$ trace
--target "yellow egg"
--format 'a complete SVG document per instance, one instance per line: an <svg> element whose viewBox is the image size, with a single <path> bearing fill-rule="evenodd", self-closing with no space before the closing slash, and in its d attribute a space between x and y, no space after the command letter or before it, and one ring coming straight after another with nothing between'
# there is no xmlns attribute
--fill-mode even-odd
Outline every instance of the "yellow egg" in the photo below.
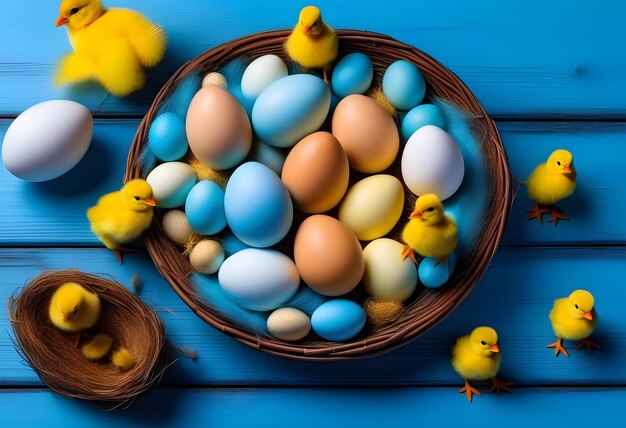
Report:
<svg viewBox="0 0 626 428"><path fill-rule="evenodd" d="M415 290L418 280L417 269L415 264L409 257L403 261L401 256L403 245L395 240L384 238L371 241L363 251L365 266L363 281L366 292L372 296L387 300L404 301L412 295Z"/></svg>
<svg viewBox="0 0 626 428"><path fill-rule="evenodd" d="M399 220L404 208L404 191L401 182L392 175L380 174L368 177L356 183L347 193L339 208L339 220L346 225L355 235L358 239L366 241L375 239L383 236L391 231Z"/></svg>

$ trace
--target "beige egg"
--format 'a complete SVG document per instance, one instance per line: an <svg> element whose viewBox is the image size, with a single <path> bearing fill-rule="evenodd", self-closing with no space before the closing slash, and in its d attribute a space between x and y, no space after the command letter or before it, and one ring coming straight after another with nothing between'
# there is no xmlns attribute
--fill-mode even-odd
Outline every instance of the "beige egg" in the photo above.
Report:
<svg viewBox="0 0 626 428"><path fill-rule="evenodd" d="M347 155L351 167L361 172L370 173L375 173L383 171L393 163L399 151L399 134L398 129L391 115L373 99L363 95L355 94L345 98L337 105L332 120L332 132L339 141Z"/></svg>
<svg viewBox="0 0 626 428"><path fill-rule="evenodd" d="M171 210L166 212L162 220L162 228L168 238L179 245L185 245L191 237L193 233L193 231L187 220L185 213L179 210Z"/></svg>
<svg viewBox="0 0 626 428"><path fill-rule="evenodd" d="M204 77L202 81L202 87L213 85L225 88L228 86L226 78L220 73L216 72L211 72Z"/></svg>
<svg viewBox="0 0 626 428"><path fill-rule="evenodd" d="M316 132L309 135L296 144L289 154L284 164L281 179L289 191L293 201L297 208L308 213L321 213L329 210L338 204L345 193L348 186L349 176L349 167L347 157L341 145L333 135L327 132Z"/></svg>
<svg viewBox="0 0 626 428"><path fill-rule="evenodd" d="M288 341L297 341L302 339L307 336L311 329L311 325L310 318L303 312L298 309L289 307L284 307L276 310L271 313L267 320L267 327L271 335L281 340Z"/></svg>
<svg viewBox="0 0 626 428"><path fill-rule="evenodd" d="M223 246L218 241L206 239L196 244L190 253L189 259L192 267L197 272L205 274L212 274L218 271L225 258Z"/></svg>
<svg viewBox="0 0 626 428"><path fill-rule="evenodd" d="M186 130L189 146L194 156L199 160L204 162L213 169L221 170L233 168L244 159L250 151L252 139L252 128L245 110L238 100L226 90L216 85L208 85L199 90L191 101L186 118Z"/></svg>
<svg viewBox="0 0 626 428"><path fill-rule="evenodd" d="M418 278L416 264L409 258L402 260L401 256L403 248L402 244L394 240L386 238L381 238L370 242L363 251L365 266L363 281L366 292L371 295L385 300L404 301L410 297L416 289Z"/></svg>

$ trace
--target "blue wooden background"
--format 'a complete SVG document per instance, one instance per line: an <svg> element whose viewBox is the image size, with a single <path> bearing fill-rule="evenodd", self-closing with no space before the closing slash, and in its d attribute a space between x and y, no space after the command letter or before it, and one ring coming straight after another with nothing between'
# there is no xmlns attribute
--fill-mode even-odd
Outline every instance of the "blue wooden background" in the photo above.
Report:
<svg viewBox="0 0 626 428"><path fill-rule="evenodd" d="M626 25L626 3L615 0L536 0L518 1L473 0L317 1L327 22L337 28L354 28L382 32L425 50L459 75L498 122L514 176L523 178L556 147L573 151L580 178L576 194L561 205L573 221L541 226L526 220L524 211L530 204L523 190L517 194L503 243L483 280L457 311L421 339L395 352L370 360L329 364L316 364L287 361L248 349L198 320L168 287L145 254L129 254L123 266L101 247L89 230L84 211L99 195L120 186L128 149L138 123L161 84L185 61L222 42L254 32L292 26L303 1L111 0L106 5L136 8L163 25L171 38L165 61L150 73L150 86L126 99L116 99L95 86L79 91L53 88L51 81L56 62L70 48L64 30L54 28L59 2L50 0L2 1L0 12L0 139L15 116L37 102L58 98L71 98L88 106L95 116L94 142L84 160L72 172L52 182L36 184L19 181L0 167L0 402L0 426L166 426L192 424L207 426L381 426L433 424L444 425L554 425L558 423L623 425L622 403L626 400L626 336L624 332L626 257L624 158L626 151ZM103 407L65 399L49 392L14 350L5 308L12 291L43 270L69 267L113 275L125 284L138 271L146 283L141 297L156 309L166 322L169 338L179 346L195 349L201 357L196 361L182 359L168 370L160 387L140 398L126 411L103 412ZM478 397L471 406L456 390L462 382L449 366L449 350L456 337L483 323L499 331L503 358L501 377L517 384L512 395ZM601 322L596 336L603 348L591 355L581 351L556 359L544 346L553 339L547 316L553 299L582 286L594 292Z"/></svg>

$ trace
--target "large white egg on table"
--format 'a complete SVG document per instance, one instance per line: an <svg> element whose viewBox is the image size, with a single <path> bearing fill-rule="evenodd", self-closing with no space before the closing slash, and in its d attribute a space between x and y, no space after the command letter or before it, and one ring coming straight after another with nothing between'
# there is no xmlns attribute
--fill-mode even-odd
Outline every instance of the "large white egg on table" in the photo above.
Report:
<svg viewBox="0 0 626 428"><path fill-rule="evenodd" d="M248 65L244 72L241 82L241 90L244 96L250 101L254 101L265 88L275 81L288 75L288 70L286 65L282 59L276 55L268 54L258 58Z"/></svg>
<svg viewBox="0 0 626 428"><path fill-rule="evenodd" d="M401 161L401 168L403 180L412 193L419 196L424 194L435 193L442 201L453 195L459 188L463 180L465 170L463 156L457 143L445 130L433 125L427 125L414 132L405 145Z"/></svg>
<svg viewBox="0 0 626 428"><path fill-rule="evenodd" d="M93 119L88 109L82 105L72 101L62 100L51 100L34 105L19 115L12 123L6 132L2 146L2 160L8 171L15 176L26 181L39 182L54 179L68 172L82 159L90 146L93 130Z"/></svg>
<svg viewBox="0 0 626 428"><path fill-rule="evenodd" d="M268 311L273 310L281 306L295 294L300 284L300 278L294 262L288 257L279 251L266 249L248 248L234 254L225 260L220 267L218 278L220 285L226 294L240 306L247 309L258 311Z"/></svg>

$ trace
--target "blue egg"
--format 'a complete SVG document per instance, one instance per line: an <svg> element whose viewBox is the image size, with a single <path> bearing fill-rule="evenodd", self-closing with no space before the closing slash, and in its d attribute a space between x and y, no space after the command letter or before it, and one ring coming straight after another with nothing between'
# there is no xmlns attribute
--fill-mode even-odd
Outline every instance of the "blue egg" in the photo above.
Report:
<svg viewBox="0 0 626 428"><path fill-rule="evenodd" d="M148 139L148 143L151 150L155 155L159 159L166 162L178 160L184 156L188 149L186 134L185 124L181 118L175 114L170 112L166 112L158 116L152 123L149 130Z"/></svg>
<svg viewBox="0 0 626 428"><path fill-rule="evenodd" d="M291 226L293 218L293 207L291 199L287 190L278 176L269 167L257 162L247 162L238 167L229 179L225 192L224 205L227 222L235 236L245 244L255 247L268 247L277 243L285 237Z"/></svg>
<svg viewBox="0 0 626 428"><path fill-rule="evenodd" d="M414 63L403 60L399 60L391 64L387 69L383 77L382 89L384 94L391 104L398 109L406 111L411 109L419 104L423 101L426 90L426 84L422 74Z"/></svg>
<svg viewBox="0 0 626 428"><path fill-rule="evenodd" d="M191 190L187 196L185 206L185 210L188 221L193 230L203 235L213 235L219 232L225 228L227 224L224 208L224 191L218 184L210 180L204 180L197 183Z"/></svg>
<svg viewBox="0 0 626 428"><path fill-rule="evenodd" d="M437 288L443 286L447 282L454 271L456 263L456 253L451 253L447 262L445 261L435 267L437 260L433 258L424 258L420 263L418 269L418 276L421 283L428 288Z"/></svg>
<svg viewBox="0 0 626 428"><path fill-rule="evenodd" d="M403 139L407 141L412 135L416 131L420 128L427 125L433 125L443 129L445 126L445 116L443 111L439 106L431 104L423 104L415 107L406 114L402 121L401 131Z"/></svg>
<svg viewBox="0 0 626 428"><path fill-rule="evenodd" d="M329 86L322 80L315 76L306 74L296 74L281 78L272 83L264 89L255 101L252 111L251 120L254 131L261 140L268 144L278 147L291 147L305 136L318 130L324 122L329 111L331 98Z"/></svg>
<svg viewBox="0 0 626 428"><path fill-rule="evenodd" d="M332 88L339 98L343 98L352 94L363 94L368 90L372 82L373 76L373 65L371 59L363 53L356 52L347 55L338 62L333 71L331 80Z"/></svg>
<svg viewBox="0 0 626 428"><path fill-rule="evenodd" d="M358 334L364 327L366 320L366 315L364 309L359 305L352 301L344 299L334 299L321 304L313 313L311 319L311 324L314 331L321 337L327 340L339 342L349 340Z"/></svg>

